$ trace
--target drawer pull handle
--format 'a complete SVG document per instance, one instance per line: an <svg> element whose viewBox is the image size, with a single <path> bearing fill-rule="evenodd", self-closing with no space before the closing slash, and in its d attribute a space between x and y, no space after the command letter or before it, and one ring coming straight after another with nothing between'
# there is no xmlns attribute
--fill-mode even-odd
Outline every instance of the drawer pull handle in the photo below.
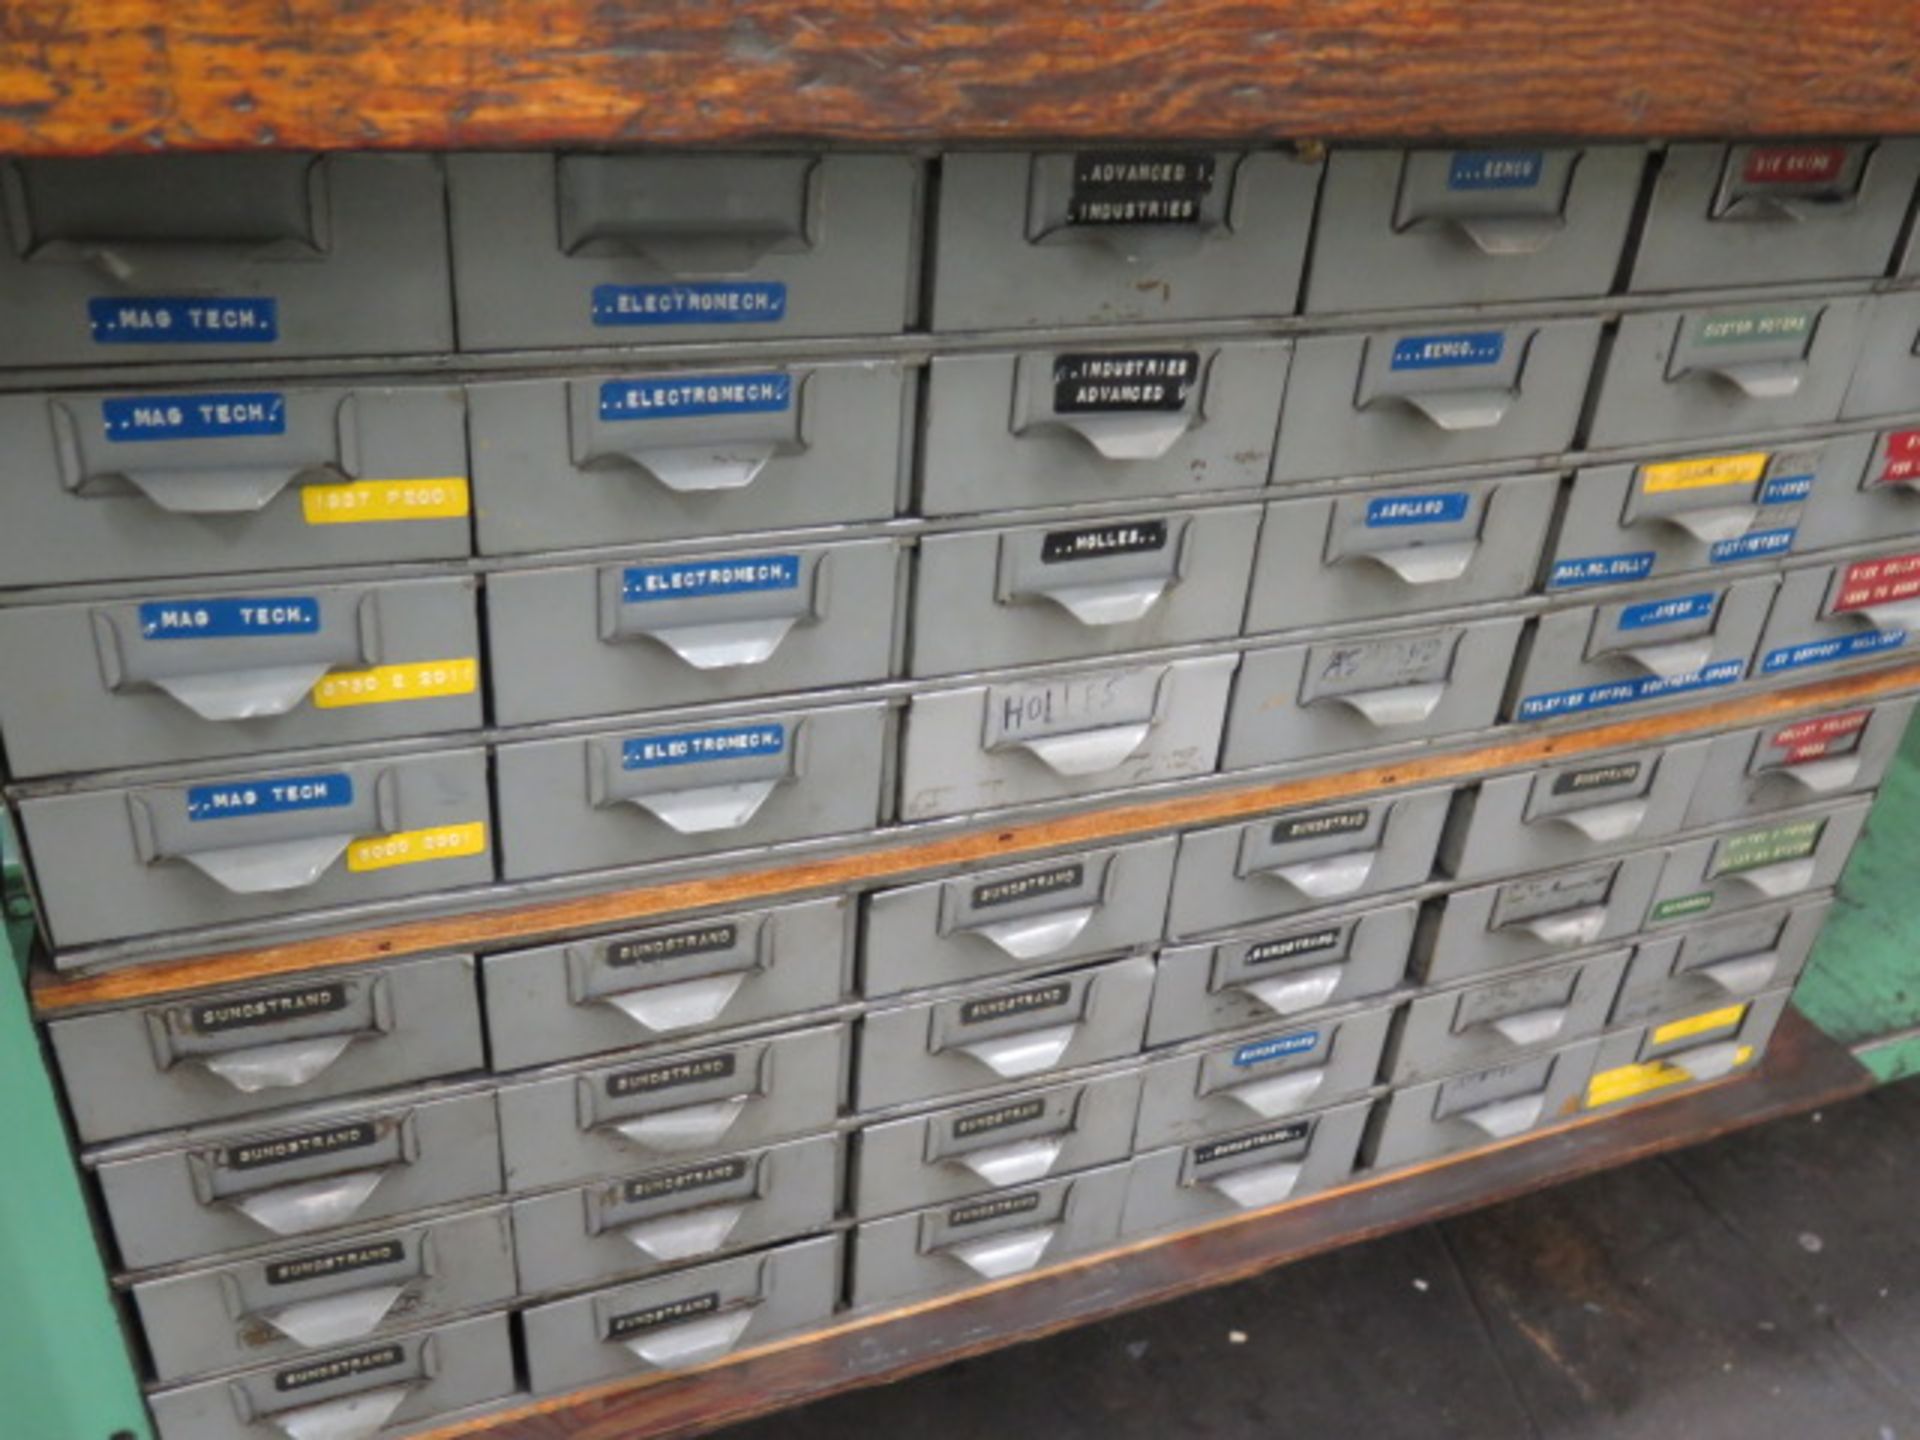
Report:
<svg viewBox="0 0 1920 1440"><path fill-rule="evenodd" d="M675 493L700 493L721 492L746 488L775 456L775 445L761 446L742 445L725 450L698 448L631 449L621 452Z"/></svg>
<svg viewBox="0 0 1920 1440"><path fill-rule="evenodd" d="M1076 1022L1068 1024L980 1041L957 1047L1003 1078L1013 1079L1049 1070L1060 1063L1080 1026Z"/></svg>
<svg viewBox="0 0 1920 1440"><path fill-rule="evenodd" d="M1777 952L1769 951L1700 967L1698 973L1730 995L1741 996L1751 995L1765 988L1771 981L1778 968L1779 956Z"/></svg>
<svg viewBox="0 0 1920 1440"><path fill-rule="evenodd" d="M1603 844L1627 838L1638 832L1648 812L1648 802L1643 799L1633 799L1567 812L1551 817L1555 822L1569 826L1594 844Z"/></svg>
<svg viewBox="0 0 1920 1440"><path fill-rule="evenodd" d="M1661 679L1674 679L1696 673L1712 659L1713 641L1711 635L1661 644L1635 647L1622 652L1625 657L1645 671Z"/></svg>
<svg viewBox="0 0 1920 1440"><path fill-rule="evenodd" d="M1461 1113L1460 1119L1494 1140L1510 1138L1530 1130L1539 1122L1545 1107L1545 1093L1533 1093L1490 1103Z"/></svg>
<svg viewBox="0 0 1920 1440"><path fill-rule="evenodd" d="M1309 899L1331 899L1357 893L1366 885L1378 855L1378 850L1365 850L1275 867L1267 872L1285 882Z"/></svg>
<svg viewBox="0 0 1920 1440"><path fill-rule="evenodd" d="M701 671L748 667L763 663L772 657L791 630L797 617L788 616L656 629L644 631L687 664Z"/></svg>
<svg viewBox="0 0 1920 1440"><path fill-rule="evenodd" d="M654 1260L665 1263L707 1255L720 1250L745 1213L742 1205L712 1207L628 1225L619 1232L633 1246Z"/></svg>
<svg viewBox="0 0 1920 1440"><path fill-rule="evenodd" d="M279 1236L295 1235L346 1223L369 1199L387 1172L375 1169L285 1186L234 1199L233 1205L255 1223Z"/></svg>
<svg viewBox="0 0 1920 1440"><path fill-rule="evenodd" d="M745 972L736 972L601 996L602 1002L613 1006L643 1028L655 1033L667 1033L710 1023L719 1017L733 998L746 978Z"/></svg>
<svg viewBox="0 0 1920 1440"><path fill-rule="evenodd" d="M209 721L224 722L285 715L299 706L330 668L326 663L294 666L269 667L245 671L155 678L150 682L194 714Z"/></svg>
<svg viewBox="0 0 1920 1440"><path fill-rule="evenodd" d="M1032 1270L1040 1261L1056 1233L1056 1227L1048 1227L999 1235L952 1247L949 1253L984 1279L997 1279Z"/></svg>
<svg viewBox="0 0 1920 1440"><path fill-rule="evenodd" d="M1269 1010L1284 1016L1301 1013L1326 1003L1332 998L1345 972L1341 965L1328 965L1281 976L1250 981L1240 986Z"/></svg>
<svg viewBox="0 0 1920 1440"><path fill-rule="evenodd" d="M1779 360L1723 365L1708 369L1707 373L1720 377L1735 387L1750 400L1786 399L1795 395L1804 383L1809 368L1805 360Z"/></svg>
<svg viewBox="0 0 1920 1440"><path fill-rule="evenodd" d="M243 1094L251 1094L266 1090L292 1088L303 1085L328 1069L357 1037L350 1034L303 1039L204 1056L200 1059L205 1068Z"/></svg>
<svg viewBox="0 0 1920 1440"><path fill-rule="evenodd" d="M1488 1023L1501 1037L1516 1047L1527 1047L1544 1043L1557 1037L1563 1030L1569 1015L1568 1007L1560 1006L1518 1013L1494 1019Z"/></svg>
<svg viewBox="0 0 1920 1440"><path fill-rule="evenodd" d="M1816 868L1815 859L1807 858L1765 866L1737 873L1729 878L1758 891L1768 898L1779 899L1802 892L1812 884Z"/></svg>
<svg viewBox="0 0 1920 1440"><path fill-rule="evenodd" d="M1253 1210L1280 1203L1290 1198L1297 1186L1304 1166L1298 1162L1282 1162L1236 1172L1208 1182L1242 1210Z"/></svg>
<svg viewBox="0 0 1920 1440"><path fill-rule="evenodd" d="M1407 394L1398 397L1442 431L1456 433L1489 429L1498 426L1512 407L1515 397L1513 391L1501 389Z"/></svg>
<svg viewBox="0 0 1920 1440"><path fill-rule="evenodd" d="M741 1096L668 1110L617 1123L612 1128L630 1142L657 1150L674 1151L691 1149L715 1143L729 1131L745 1108L749 1097Z"/></svg>
<svg viewBox="0 0 1920 1440"><path fill-rule="evenodd" d="M1407 585L1420 586L1457 580L1466 573L1478 550L1478 540L1412 546L1364 553L1355 558L1371 561L1385 568Z"/></svg>
<svg viewBox="0 0 1920 1440"><path fill-rule="evenodd" d="M1606 906L1592 906L1576 910L1537 917L1521 923L1519 927L1543 943L1558 948L1572 948L1590 943L1599 938L1607 922L1608 912Z"/></svg>
<svg viewBox="0 0 1920 1440"><path fill-rule="evenodd" d="M1077 433L1103 458L1115 461L1149 461L1164 457L1192 427L1192 419L1180 413L1129 415L1057 417L1060 423Z"/></svg>
<svg viewBox="0 0 1920 1440"><path fill-rule="evenodd" d="M1049 1174L1064 1148L1064 1140L1058 1137L1042 1137L984 1149L954 1157L958 1163L995 1188L1022 1184L1041 1179Z"/></svg>
<svg viewBox="0 0 1920 1440"><path fill-rule="evenodd" d="M1834 793L1848 788L1854 784L1861 767L1860 757L1856 754L1830 757L1781 767L1780 773L1813 794Z"/></svg>
<svg viewBox="0 0 1920 1440"><path fill-rule="evenodd" d="M656 1330L622 1342L634 1356L650 1366L662 1369L687 1367L720 1357L733 1349L754 1318L752 1306L726 1313Z"/></svg>
<svg viewBox="0 0 1920 1440"><path fill-rule="evenodd" d="M1147 739L1152 729L1151 721L1113 727L1073 734L1042 737L1018 742L1057 774L1067 778L1099 774L1115 769L1131 757Z"/></svg>
<svg viewBox="0 0 1920 1440"><path fill-rule="evenodd" d="M242 895L277 893L305 888L317 882L354 840L352 835L323 835L245 846L235 846L184 854L180 857L230 893Z"/></svg>
<svg viewBox="0 0 1920 1440"><path fill-rule="evenodd" d="M1490 257L1522 256L1539 253L1556 239L1565 226L1564 217L1480 216L1447 217L1482 253Z"/></svg>
<svg viewBox="0 0 1920 1440"><path fill-rule="evenodd" d="M261 1319L302 1348L314 1349L354 1340L374 1332L405 1292L405 1285L385 1285L298 1303L259 1315Z"/></svg>
<svg viewBox="0 0 1920 1440"><path fill-rule="evenodd" d="M1090 905L1052 913L978 926L971 932L981 936L1012 958L1023 961L1044 958L1066 949L1082 932L1095 914L1096 907Z"/></svg>
<svg viewBox="0 0 1920 1440"><path fill-rule="evenodd" d="M1861 612L1876 629L1905 631L1920 628L1920 600L1866 606Z"/></svg>
<svg viewBox="0 0 1920 1440"><path fill-rule="evenodd" d="M1448 685L1442 681L1423 684L1405 685L1328 697L1332 701L1353 710L1375 727L1390 728L1420 723L1429 719L1447 693Z"/></svg>
<svg viewBox="0 0 1920 1440"><path fill-rule="evenodd" d="M1263 1119L1272 1119L1294 1112L1309 1101L1323 1088L1326 1076L1324 1066L1290 1072L1266 1079L1228 1088L1222 1093Z"/></svg>
<svg viewBox="0 0 1920 1440"><path fill-rule="evenodd" d="M624 798L653 815L678 833L685 835L703 834L739 828L749 823L763 806L780 782L776 780L761 780L687 790L636 795Z"/></svg>
<svg viewBox="0 0 1920 1440"><path fill-rule="evenodd" d="M1085 626L1096 628L1135 622L1146 616L1165 592L1168 582L1167 577L1150 577L1102 584L1045 589L1039 592Z"/></svg>
<svg viewBox="0 0 1920 1440"><path fill-rule="evenodd" d="M267 1417L291 1440L366 1440L381 1431L413 1389L412 1385L400 1385L348 1396Z"/></svg>
<svg viewBox="0 0 1920 1440"><path fill-rule="evenodd" d="M1695 1048L1667 1058L1667 1063L1683 1071L1696 1083L1720 1078L1739 1067L1741 1047L1736 1041L1729 1040Z"/></svg>
<svg viewBox="0 0 1920 1440"><path fill-rule="evenodd" d="M1744 505L1679 511L1659 518L1679 528L1701 544L1712 544L1740 538L1748 533L1759 512L1756 506Z"/></svg>
<svg viewBox="0 0 1920 1440"><path fill-rule="evenodd" d="M128 469L119 472L149 500L165 512L190 515L225 515L255 513L263 509L294 479L294 470L157 471Z"/></svg>

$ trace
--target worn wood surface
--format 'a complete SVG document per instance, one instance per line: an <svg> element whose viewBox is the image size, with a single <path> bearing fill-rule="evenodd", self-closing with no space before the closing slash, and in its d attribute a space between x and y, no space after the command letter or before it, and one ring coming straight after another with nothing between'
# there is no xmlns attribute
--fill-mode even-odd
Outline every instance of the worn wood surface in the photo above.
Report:
<svg viewBox="0 0 1920 1440"><path fill-rule="evenodd" d="M1126 0L1071 6L996 0L746 0L713 6L638 0L471 0L458 7L378 0L0 0L0 153L49 154L181 148L522 147L535 145L734 144L792 138L872 141L1495 137L1547 133L1570 136L1781 135L1920 131L1920 89L1914 71L1916 0L1845 0L1729 7L1720 0Z"/></svg>
<svg viewBox="0 0 1920 1440"><path fill-rule="evenodd" d="M1888 695L1920 685L1920 666L1908 665L1560 732L1528 733L1492 746L1429 754L1327 775L1212 790L1187 797L1129 802L1057 819L995 826L934 839L913 839L910 829L846 855L617 890L592 896L408 922L230 952L63 976L41 971L34 976L34 1004L43 1015L89 1005L130 1000L338 965L539 938L587 928L603 928L696 909L764 901L884 879L897 880L955 865L1006 862L1040 852L1237 819L1394 788L1477 777L1489 772L1763 722L1769 719Z"/></svg>
<svg viewBox="0 0 1920 1440"><path fill-rule="evenodd" d="M1873 1080L1846 1052L1789 1009L1761 1066L1749 1074L1614 1114L1573 1123L1468 1156L1416 1167L1273 1210L1125 1248L955 1297L942 1298L780 1344L688 1374L603 1387L445 1426L420 1440L662 1440L699 1433L845 1390L883 1383L1139 1307L1248 1277L1308 1256L1424 1223L1865 1092Z"/></svg>

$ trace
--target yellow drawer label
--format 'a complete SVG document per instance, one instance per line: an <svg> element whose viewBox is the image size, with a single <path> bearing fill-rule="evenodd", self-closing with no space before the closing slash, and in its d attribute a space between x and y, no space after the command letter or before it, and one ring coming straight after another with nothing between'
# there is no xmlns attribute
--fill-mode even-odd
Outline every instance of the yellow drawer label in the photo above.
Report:
<svg viewBox="0 0 1920 1440"><path fill-rule="evenodd" d="M304 520L312 525L462 518L470 513L469 481L461 477L361 481L306 486L301 489Z"/></svg>
<svg viewBox="0 0 1920 1440"><path fill-rule="evenodd" d="M472 856L484 852L487 843L485 822L469 822L355 840L348 850L348 870L355 873L380 870L402 865Z"/></svg>
<svg viewBox="0 0 1920 1440"><path fill-rule="evenodd" d="M1744 1019L1748 1007L1743 1003L1706 1012L1662 1025L1653 1030L1650 1038L1651 1044L1658 1045L1704 1033L1735 1027Z"/></svg>
<svg viewBox="0 0 1920 1440"><path fill-rule="evenodd" d="M478 660L470 658L410 662L329 674L316 684L311 695L316 708L326 709L427 699L470 694L477 688Z"/></svg>
<svg viewBox="0 0 1920 1440"><path fill-rule="evenodd" d="M1643 466L1640 473L1643 493L1653 494L1729 485L1751 485L1762 478L1770 456L1767 451L1659 463Z"/></svg>
<svg viewBox="0 0 1920 1440"><path fill-rule="evenodd" d="M1597 1109L1690 1081L1695 1078L1683 1067L1659 1059L1598 1072L1589 1081L1584 1108ZM1752 1047L1742 1046L1736 1052L1736 1068L1748 1065L1754 1054Z"/></svg>

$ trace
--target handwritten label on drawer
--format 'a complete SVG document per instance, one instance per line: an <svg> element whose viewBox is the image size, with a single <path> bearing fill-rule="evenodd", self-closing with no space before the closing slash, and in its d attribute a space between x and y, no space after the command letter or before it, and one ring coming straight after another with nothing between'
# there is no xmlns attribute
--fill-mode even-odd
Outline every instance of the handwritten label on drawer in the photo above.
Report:
<svg viewBox="0 0 1920 1440"><path fill-rule="evenodd" d="M120 397L102 400L101 405L105 434L110 443L125 443L284 435L286 425L284 395L273 392Z"/></svg>
<svg viewBox="0 0 1920 1440"><path fill-rule="evenodd" d="M1134 723L1151 719L1162 669L1100 672L1031 683L994 686L987 695L987 745Z"/></svg>

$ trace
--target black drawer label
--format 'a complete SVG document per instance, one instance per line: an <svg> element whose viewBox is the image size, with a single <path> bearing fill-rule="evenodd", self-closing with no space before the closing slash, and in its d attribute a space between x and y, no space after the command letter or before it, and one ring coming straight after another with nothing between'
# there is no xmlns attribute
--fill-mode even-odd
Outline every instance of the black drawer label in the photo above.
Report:
<svg viewBox="0 0 1920 1440"><path fill-rule="evenodd" d="M1214 156L1203 152L1154 153L1150 152L1112 152L1076 154L1067 218L1070 224L1095 226L1199 223L1202 201L1214 182Z"/></svg>
<svg viewBox="0 0 1920 1440"><path fill-rule="evenodd" d="M976 908L990 908L1045 896L1079 888L1085 882L1085 866L1077 862L1045 871L976 885L971 891L971 905Z"/></svg>
<svg viewBox="0 0 1920 1440"><path fill-rule="evenodd" d="M1044 537L1041 553L1043 565L1092 560L1122 555L1154 553L1164 550L1168 542L1168 528L1164 521L1153 520L1050 532Z"/></svg>
<svg viewBox="0 0 1920 1440"><path fill-rule="evenodd" d="M1366 807L1318 815L1277 821L1272 828L1270 841L1278 845L1333 836L1356 834L1366 830L1370 822L1371 812Z"/></svg>
<svg viewBox="0 0 1920 1440"><path fill-rule="evenodd" d="M607 1338L615 1339L689 1319L715 1313L720 1309L720 1297L717 1291L707 1293L612 1316L607 1322Z"/></svg>
<svg viewBox="0 0 1920 1440"><path fill-rule="evenodd" d="M641 1203L666 1196L736 1183L748 1174L750 1161L744 1157L733 1157L646 1176L627 1181L621 1187L621 1199L627 1203Z"/></svg>
<svg viewBox="0 0 1920 1440"><path fill-rule="evenodd" d="M371 1122L356 1122L344 1125L244 1142L227 1147L222 1153L222 1164L233 1170L250 1170L348 1150L374 1146L378 1138L377 1126Z"/></svg>
<svg viewBox="0 0 1920 1440"><path fill-rule="evenodd" d="M1345 930L1339 925L1315 931L1259 942L1249 947L1245 954L1244 963L1250 966L1265 964L1339 949Z"/></svg>
<svg viewBox="0 0 1920 1440"><path fill-rule="evenodd" d="M640 965L691 956L722 952L735 948L739 941L738 927L733 924L717 924L641 938L614 942L605 949L604 958L607 965L617 967Z"/></svg>
<svg viewBox="0 0 1920 1440"><path fill-rule="evenodd" d="M264 1277L267 1284L275 1287L328 1278L341 1274L398 1263L405 1258L406 1251L402 1242L395 1240L375 1241L270 1263L265 1268Z"/></svg>
<svg viewBox="0 0 1920 1440"><path fill-rule="evenodd" d="M1201 365L1198 351L1155 351L1122 353L1078 352L1056 355L1053 365L1055 414L1122 412L1176 413L1184 410Z"/></svg>
<svg viewBox="0 0 1920 1440"><path fill-rule="evenodd" d="M1196 1146L1192 1152L1194 1164L1202 1166L1262 1149L1292 1145L1307 1140L1312 1133L1313 1125L1311 1121L1297 1121L1244 1135Z"/></svg>
<svg viewBox="0 0 1920 1440"><path fill-rule="evenodd" d="M405 1360L405 1353L401 1345L391 1344L277 1371L274 1375L273 1385L278 1392L290 1392L398 1366Z"/></svg>
<svg viewBox="0 0 1920 1440"><path fill-rule="evenodd" d="M947 1223L952 1227L958 1228L1035 1211L1041 1203L1041 1192L1036 1190L1013 1195L1003 1196L951 1209L947 1215Z"/></svg>
<svg viewBox="0 0 1920 1440"><path fill-rule="evenodd" d="M341 1011L349 1004L346 984L333 983L265 994L233 997L191 1005L188 1014L191 1031L201 1034L213 1034Z"/></svg>
<svg viewBox="0 0 1920 1440"><path fill-rule="evenodd" d="M960 1024L969 1025L1013 1017L1059 1006L1069 1002L1073 992L1070 983L1057 983L1033 989L988 997L964 1003L960 1012Z"/></svg>
<svg viewBox="0 0 1920 1440"><path fill-rule="evenodd" d="M961 1116L953 1122L952 1133L957 1140L1030 1122L1042 1117L1047 1109L1044 1099L1031 1099Z"/></svg>
<svg viewBox="0 0 1920 1440"><path fill-rule="evenodd" d="M1629 761L1604 764L1563 772L1554 778L1551 791L1557 795L1577 794L1635 783L1639 779L1642 769L1641 761Z"/></svg>
<svg viewBox="0 0 1920 1440"><path fill-rule="evenodd" d="M722 1054L704 1056L613 1073L607 1076L604 1083L606 1093L613 1097L641 1094L728 1078L737 1074L737 1056L733 1051Z"/></svg>

